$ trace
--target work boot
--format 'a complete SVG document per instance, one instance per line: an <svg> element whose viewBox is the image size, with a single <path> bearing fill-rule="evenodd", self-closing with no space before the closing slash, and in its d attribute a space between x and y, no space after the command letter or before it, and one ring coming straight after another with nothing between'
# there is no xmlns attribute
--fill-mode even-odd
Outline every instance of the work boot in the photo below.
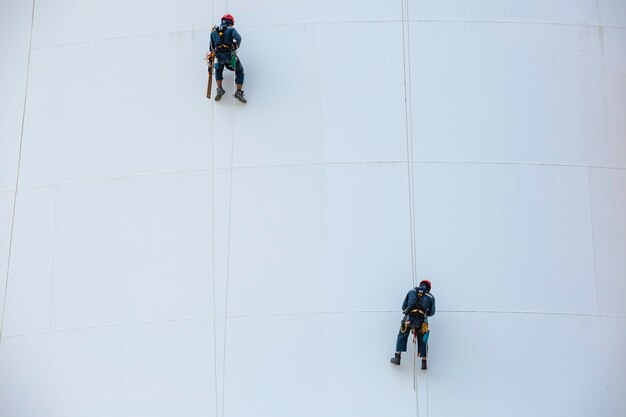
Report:
<svg viewBox="0 0 626 417"><path fill-rule="evenodd" d="M239 100L239 101L243 103L247 103L247 100L245 99L243 90L237 90L235 94L234 95L235 98Z"/></svg>
<svg viewBox="0 0 626 417"><path fill-rule="evenodd" d="M220 100L225 93L225 91L223 88L219 87L217 87L215 99L215 101L220 101Z"/></svg>
<svg viewBox="0 0 626 417"><path fill-rule="evenodd" d="M396 365L400 365L401 359L401 354L399 353L395 353L395 355L390 361L391 363Z"/></svg>
<svg viewBox="0 0 626 417"><path fill-rule="evenodd" d="M423 370L427 370L427 360L426 358L422 358L421 363L421 369Z"/></svg>

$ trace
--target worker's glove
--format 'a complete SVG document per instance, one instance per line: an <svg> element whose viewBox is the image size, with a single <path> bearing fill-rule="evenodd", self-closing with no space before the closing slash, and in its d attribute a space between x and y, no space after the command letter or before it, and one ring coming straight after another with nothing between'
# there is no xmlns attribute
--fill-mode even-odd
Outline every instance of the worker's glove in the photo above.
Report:
<svg viewBox="0 0 626 417"><path fill-rule="evenodd" d="M237 41L233 39L232 44L232 51L236 51L238 49L238 45Z"/></svg>

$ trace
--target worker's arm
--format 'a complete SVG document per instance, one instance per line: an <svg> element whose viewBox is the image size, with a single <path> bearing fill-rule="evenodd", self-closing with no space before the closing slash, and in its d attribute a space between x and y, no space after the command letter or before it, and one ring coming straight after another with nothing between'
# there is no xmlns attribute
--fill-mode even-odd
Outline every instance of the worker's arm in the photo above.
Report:
<svg viewBox="0 0 626 417"><path fill-rule="evenodd" d="M213 36L213 31L212 31L209 38L208 49L208 51L213 51L214 49Z"/></svg>
<svg viewBox="0 0 626 417"><path fill-rule="evenodd" d="M403 304L403 311L406 315L407 314L411 311L410 310L414 308L417 301L417 293L415 290L411 290L407 295Z"/></svg>
<svg viewBox="0 0 626 417"><path fill-rule="evenodd" d="M241 46L241 37L235 28L232 28L232 32L233 44L234 42L237 46L237 48Z"/></svg>
<svg viewBox="0 0 626 417"><path fill-rule="evenodd" d="M432 316L434 315L436 310L435 303L435 298L429 293L427 293L426 296L428 296L429 300L431 301L430 306L427 313L428 316Z"/></svg>

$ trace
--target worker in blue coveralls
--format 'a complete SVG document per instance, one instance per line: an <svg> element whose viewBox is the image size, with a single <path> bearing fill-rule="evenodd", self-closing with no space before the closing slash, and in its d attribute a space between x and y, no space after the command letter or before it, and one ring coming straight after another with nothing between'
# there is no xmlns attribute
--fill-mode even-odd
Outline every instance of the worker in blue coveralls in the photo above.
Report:
<svg viewBox="0 0 626 417"><path fill-rule="evenodd" d="M418 356L422 358L421 369L427 370L427 345L429 332L428 327L428 317L435 315L435 297L430 293L431 287L431 282L427 280L422 280L418 286L410 290L405 297L402 307L403 312L405 316L401 322L400 330L397 337L396 350L395 356L390 360L392 364L400 365L402 352L406 352L407 348L407 340L412 330L417 341L418 347Z"/></svg>
<svg viewBox="0 0 626 417"><path fill-rule="evenodd" d="M231 14L225 14L221 19L221 25L213 28L210 36L209 47L209 51L206 56L208 60L211 52L215 52L215 59L214 66L216 75L217 87L215 101L219 101L226 92L222 87L224 67L235 72L236 93L233 96L243 103L247 102L244 96L243 88L244 78L244 69L242 64L236 53L241 44L241 37L234 27L235 19Z"/></svg>

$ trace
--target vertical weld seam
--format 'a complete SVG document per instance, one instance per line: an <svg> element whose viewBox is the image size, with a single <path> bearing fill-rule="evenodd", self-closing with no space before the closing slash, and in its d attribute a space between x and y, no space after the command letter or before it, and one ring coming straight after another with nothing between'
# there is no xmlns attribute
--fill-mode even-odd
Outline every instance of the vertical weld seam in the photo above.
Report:
<svg viewBox="0 0 626 417"><path fill-rule="evenodd" d="M594 236L593 208L592 202L590 174L590 168L586 168L586 173L588 198L588 202L590 223L591 240L592 248L592 255L593 277L595 295L596 307L596 313L600 313L599 306L598 287L597 282L596 259L596 250Z"/></svg>
<svg viewBox="0 0 626 417"><path fill-rule="evenodd" d="M17 164L15 188L14 192L11 225L9 239L9 244L6 275L5 280L5 286L3 298L2 315L0 319L0 342L1 344L4 328L4 324L10 271L12 250L14 231L16 212L16 208L18 192L21 163L23 141L28 91L30 64L31 58L35 8L35 0L33 0L32 4L30 33L29 38L29 44L27 62L25 87L21 125L20 137L18 153L18 160Z"/></svg>
<svg viewBox="0 0 626 417"><path fill-rule="evenodd" d="M56 250L55 252L57 237L56 229L57 217L57 204L58 186L55 184L54 189L53 223L52 250L52 269L51 273L50 294L49 317L49 331L51 331L53 322L52 318L53 312L53 298L54 290L53 292L54 284L55 272L55 268Z"/></svg>

